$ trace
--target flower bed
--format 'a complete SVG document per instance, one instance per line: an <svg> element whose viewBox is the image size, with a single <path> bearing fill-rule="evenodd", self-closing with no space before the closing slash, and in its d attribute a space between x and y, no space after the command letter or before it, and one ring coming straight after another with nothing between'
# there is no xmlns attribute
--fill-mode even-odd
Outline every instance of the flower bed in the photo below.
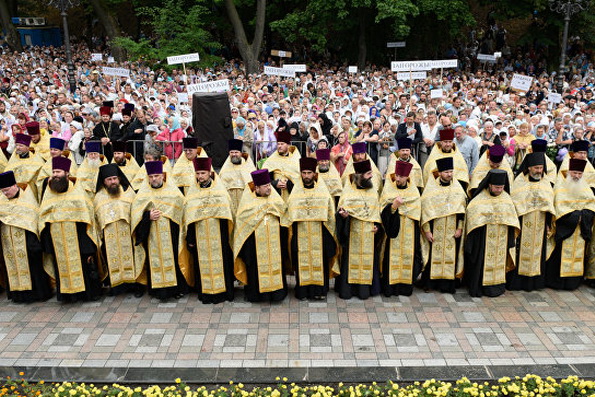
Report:
<svg viewBox="0 0 595 397"><path fill-rule="evenodd" d="M165 387L153 386L144 388L116 384L101 386L90 384L68 382L49 384L42 382L30 383L23 379L4 379L0 385L0 397L17 396L22 397L41 396L64 397L91 396L152 397L200 397L215 396L220 397L265 396L277 397L292 396L298 397L371 396L420 397L485 397L518 396L533 397L558 396L562 397L595 395L595 382L572 376L558 381L550 377L544 379L534 375L527 375L522 378L518 377L512 378L504 377L495 382L476 383L465 378L452 382L438 381L434 379L400 386L393 382L352 385L339 384L335 386L313 385L297 385L293 383L287 383L287 378L279 379L277 385L246 388L243 384L231 382L227 385L216 388L198 387L191 388L180 379L176 379L174 384Z"/></svg>

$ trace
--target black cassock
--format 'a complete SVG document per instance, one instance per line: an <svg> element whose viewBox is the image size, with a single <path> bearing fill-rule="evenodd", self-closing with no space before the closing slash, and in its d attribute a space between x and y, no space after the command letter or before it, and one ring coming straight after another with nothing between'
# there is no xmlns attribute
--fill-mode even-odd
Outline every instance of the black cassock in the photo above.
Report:
<svg viewBox="0 0 595 397"><path fill-rule="evenodd" d="M149 262L148 254L146 259L148 288L151 295L161 300L166 300L172 297L178 298L188 293L188 285L180 269L177 252L179 237L179 225L169 219L172 244L174 250L175 266L177 286L158 288L152 288L150 267L148 268ZM145 211L141 220L135 230L136 240L135 245L142 244L147 255L149 251L147 245L151 226L150 211Z"/></svg>
<svg viewBox="0 0 595 397"><path fill-rule="evenodd" d="M534 276L526 276L518 274L518 267L507 273L507 281L506 288L509 290L523 290L528 292L545 288L545 265L547 258L547 246L546 242L547 238L547 228L544 226L543 237L544 244L543 242L540 258L534 258L540 262L540 275ZM517 255L516 259L518 265L520 251L519 247L523 231L521 230L521 234L517 239ZM551 213L546 213L545 225L549 225L551 221ZM520 221L521 226L523 221L521 216Z"/></svg>
<svg viewBox="0 0 595 397"><path fill-rule="evenodd" d="M580 227L580 232L582 237L585 241L585 246L587 246L592 236L592 226L595 213L590 210L584 209L582 210L576 210L556 220L556 224L555 241L556 245L550 257L545 264L545 281L547 287L556 289L571 290L578 288L583 280L583 276L571 277L560 277L561 255L562 245L564 240L571 237L577 227Z"/></svg>
<svg viewBox="0 0 595 397"><path fill-rule="evenodd" d="M380 247L382 240L383 233L381 224L374 223L378 229L374 236L374 258L372 282L370 285L364 284L353 284L348 282L349 268L350 217L343 218L337 211L336 216L336 227L337 239L342 247L342 251L340 261L340 274L335 279L335 290L341 299L351 299L354 295L363 300L373 296L379 295L381 290L380 283L380 271L379 267L380 257Z"/></svg>
<svg viewBox="0 0 595 397"><path fill-rule="evenodd" d="M283 286L281 289L274 291L261 293L260 290L258 272L258 263L257 261L255 236L253 232L244 243L240 251L239 256L245 263L247 276L247 285L244 286L245 300L252 302L275 302L282 301L287 295L287 284L285 274L282 275L283 282ZM280 236L283 237L283 229L285 229L285 236L287 236L287 228L281 227ZM283 241L287 241L281 239L281 250L283 253Z"/></svg>
<svg viewBox="0 0 595 397"><path fill-rule="evenodd" d="M71 294L67 293L62 293L60 289L60 279L57 265L54 258L54 269L56 276L57 297L58 301L75 302L79 300L95 300L100 297L102 290L100 277L97 264L95 261L95 256L97 251L97 247L87 234L87 224L82 222L76 222L76 227L79 246L79 251L82 262L82 270L85 287L85 291ZM55 255L49 223L47 223L42 231L40 240L43 246L43 251L49 254ZM91 256L94 260L90 263L86 260Z"/></svg>
<svg viewBox="0 0 595 397"><path fill-rule="evenodd" d="M198 299L203 303L220 303L226 301L232 301L234 298L234 280L235 282L233 253L230 246L228 230L228 220L224 219L219 219L220 231L222 249L223 267L226 291L215 294L202 293L202 286L199 262L196 246L197 246L196 229L194 224L189 225L186 238L188 249L193 255L194 262L195 288L198 294Z"/></svg>
<svg viewBox="0 0 595 397"><path fill-rule="evenodd" d="M12 291L10 288L10 283L7 277L7 298L16 303L27 303L39 301L44 301L52 297L53 293L49 277L43 267L43 248L39 240L35 234L25 229L26 246L32 290L23 291Z"/></svg>
<svg viewBox="0 0 595 397"><path fill-rule="evenodd" d="M112 121L106 123L102 121L93 128L91 140L98 141L106 137L110 139L109 143L105 145L101 145L104 154L109 162L111 162L113 155L113 151L111 141L115 141L120 139L120 130L116 123Z"/></svg>
<svg viewBox="0 0 595 397"><path fill-rule="evenodd" d="M387 204L381 213L381 219L386 234L388 238L386 242L384 254L382 261L382 272L381 281L382 291L385 296L401 295L410 296L413 291L413 283L417 280L422 268L422 260L420 238L419 222L415 221L414 242L415 247L412 274L412 283L408 284L402 283L390 284L390 243L389 239L397 238L400 230L400 216L398 208L394 213L391 213L391 204Z"/></svg>
<svg viewBox="0 0 595 397"><path fill-rule="evenodd" d="M483 286L484 261L486 238L486 227L485 225L470 232L465 239L464 255L465 261L465 281L468 287L469 293L472 297L479 297L483 296L494 297L501 295L505 292L506 286L505 282L495 285ZM515 246L515 228L508 225L507 242L507 248L511 248Z"/></svg>
<svg viewBox="0 0 595 397"><path fill-rule="evenodd" d="M315 285L300 286L298 263L298 225L294 223L292 226L293 232L291 242L291 259L295 269L296 278L295 295L297 299L314 299L317 297L322 297L327 295L329 289L330 273L329 264L331 259L336 253L337 247L334 239L324 225L322 227L322 233L323 261L324 265L323 269L324 279L324 286Z"/></svg>

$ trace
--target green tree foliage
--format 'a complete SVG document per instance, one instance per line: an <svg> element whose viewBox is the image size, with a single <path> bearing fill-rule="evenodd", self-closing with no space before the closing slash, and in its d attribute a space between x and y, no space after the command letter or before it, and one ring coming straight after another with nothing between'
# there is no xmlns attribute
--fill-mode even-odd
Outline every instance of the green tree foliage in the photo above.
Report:
<svg viewBox="0 0 595 397"><path fill-rule="evenodd" d="M220 43L216 42L206 28L211 19L209 10L204 4L205 0L192 0L190 6L185 8L180 0L164 0L161 6L141 6L136 9L138 13L152 28L154 39L142 38L138 40L134 40L128 37L116 38L114 44L125 48L131 60L149 60L166 64L166 57L196 52L200 54L200 66L210 66L221 61L220 57L213 53L222 47Z"/></svg>

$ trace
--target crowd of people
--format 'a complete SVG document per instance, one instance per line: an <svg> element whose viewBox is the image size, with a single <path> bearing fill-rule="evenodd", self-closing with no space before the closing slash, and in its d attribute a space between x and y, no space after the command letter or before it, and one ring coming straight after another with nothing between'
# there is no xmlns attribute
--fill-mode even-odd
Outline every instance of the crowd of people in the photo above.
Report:
<svg viewBox="0 0 595 397"><path fill-rule="evenodd" d="M573 289L595 277L595 242L591 238L595 205L594 131L595 123L594 74L587 54L577 54L569 63L576 73L565 81L560 103L552 99L555 77L539 67L528 92L510 90L512 71L528 71L534 59L511 52L488 71L452 70L430 73L427 80L400 81L386 68L372 68L356 75L318 65L294 78L246 74L233 59L216 69L165 72L140 63L112 64L130 69L130 77L106 76L87 48L76 47L76 92L69 92L66 65L60 48L32 48L20 54L1 55L0 142L0 219L4 285L11 300L22 302L49 299L55 287L59 301L96 300L106 289L111 293L150 294L166 301L195 291L202 302L213 303L234 299L234 291L240 284L248 301L280 301L288 294L287 275L295 276L295 296L300 299L325 299L331 284L341 298L410 294L415 287L452 293L464 286L472 296L499 296L506 290ZM228 79L232 89L228 92L234 137L229 143L229 156L221 169L216 169L192 129L192 97L184 94L186 83ZM443 96L429 95L441 88Z"/></svg>

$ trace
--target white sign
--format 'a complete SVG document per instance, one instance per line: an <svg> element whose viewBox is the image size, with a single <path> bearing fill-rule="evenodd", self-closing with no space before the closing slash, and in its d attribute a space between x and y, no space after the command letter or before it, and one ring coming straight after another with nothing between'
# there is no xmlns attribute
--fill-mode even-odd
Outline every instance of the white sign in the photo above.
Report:
<svg viewBox="0 0 595 397"><path fill-rule="evenodd" d="M285 51L279 50L278 53L278 57L289 57L288 53Z"/></svg>
<svg viewBox="0 0 595 397"><path fill-rule="evenodd" d="M110 56L110 57L107 58L107 63L115 63L115 62L114 58Z"/></svg>
<svg viewBox="0 0 595 397"><path fill-rule="evenodd" d="M187 63L199 61L199 54L197 53L189 53L191 54L186 54L182 55L167 57L168 66L169 65L184 63Z"/></svg>
<svg viewBox="0 0 595 397"><path fill-rule="evenodd" d="M443 90L441 89L435 89L431 90L431 99L438 98L440 99L441 98L445 95L443 95Z"/></svg>
<svg viewBox="0 0 595 397"><path fill-rule="evenodd" d="M494 52L494 57L499 58L503 57L502 56L502 52Z"/></svg>
<svg viewBox="0 0 595 397"><path fill-rule="evenodd" d="M478 54L477 57L478 60L488 62L496 62L497 58L495 55L483 54Z"/></svg>
<svg viewBox="0 0 595 397"><path fill-rule="evenodd" d="M562 95L558 93L549 93L547 98L548 102L555 104L562 102Z"/></svg>
<svg viewBox="0 0 595 397"><path fill-rule="evenodd" d="M295 72L306 72L306 65L304 64L285 64L284 66L283 64L283 69L292 70Z"/></svg>
<svg viewBox="0 0 595 397"><path fill-rule="evenodd" d="M101 53L92 53L91 56L91 60L94 61L102 61L103 59L103 54Z"/></svg>
<svg viewBox="0 0 595 397"><path fill-rule="evenodd" d="M177 94L177 98L179 103L188 103L189 101L189 97L188 93L180 92L178 93Z"/></svg>
<svg viewBox="0 0 595 397"><path fill-rule="evenodd" d="M414 61L403 61L399 62L395 61L391 62L391 69L393 72L414 71L418 71L435 69L442 68L454 68L458 67L458 59L448 59L446 60L436 60Z"/></svg>
<svg viewBox="0 0 595 397"><path fill-rule="evenodd" d="M516 89L522 91L527 91L530 89L532 82L533 78L532 77L519 74L514 74L510 85L512 89Z"/></svg>
<svg viewBox="0 0 595 397"><path fill-rule="evenodd" d="M405 41L401 41L399 42L387 42L387 48L402 48L406 46L406 42Z"/></svg>
<svg viewBox="0 0 595 397"><path fill-rule="evenodd" d="M356 66L348 66L347 70L349 74L350 73L357 73L358 71L358 67Z"/></svg>
<svg viewBox="0 0 595 397"><path fill-rule="evenodd" d="M103 67L101 72L105 75L115 76L126 77L130 77L130 70L128 69L123 68Z"/></svg>
<svg viewBox="0 0 595 397"><path fill-rule="evenodd" d="M287 69L274 67L266 66L264 66L264 74L270 75L274 75L286 77L290 77L295 78L295 71Z"/></svg>
<svg viewBox="0 0 595 397"><path fill-rule="evenodd" d="M215 92L230 91L229 79L222 79L224 80L219 80L206 82L202 83L187 85L187 91L189 95L195 92Z"/></svg>
<svg viewBox="0 0 595 397"><path fill-rule="evenodd" d="M427 77L427 72L425 71L419 71L415 72L401 72L397 73L397 80L401 80L406 81L411 79L412 80L425 80Z"/></svg>

